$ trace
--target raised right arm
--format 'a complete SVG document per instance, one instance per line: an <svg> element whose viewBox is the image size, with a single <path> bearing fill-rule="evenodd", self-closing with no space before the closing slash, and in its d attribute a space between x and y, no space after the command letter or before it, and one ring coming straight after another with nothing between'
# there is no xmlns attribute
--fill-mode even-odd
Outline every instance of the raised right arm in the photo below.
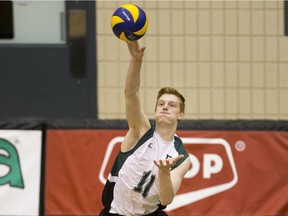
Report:
<svg viewBox="0 0 288 216"><path fill-rule="evenodd" d="M142 63L145 47L140 47L138 41L133 41L127 43L129 51L131 55L131 59L128 70L126 75L125 88L126 115L128 123L129 129L127 133L121 146L122 153L131 149L139 140L150 127L149 121L147 117L142 110L140 104L139 90L140 86L140 74Z"/></svg>

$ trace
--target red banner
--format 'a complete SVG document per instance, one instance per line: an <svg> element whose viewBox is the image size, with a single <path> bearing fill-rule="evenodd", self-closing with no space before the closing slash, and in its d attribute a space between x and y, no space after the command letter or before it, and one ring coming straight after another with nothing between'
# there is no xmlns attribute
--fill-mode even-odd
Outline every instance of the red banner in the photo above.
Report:
<svg viewBox="0 0 288 216"><path fill-rule="evenodd" d="M262 131L178 131L178 135L182 138L192 161L192 165L183 182L172 204L167 207L168 215L276 215L288 215L288 132ZM101 195L104 183L126 131L122 130L48 130L47 134L46 151L45 215L97 215L102 208Z"/></svg>

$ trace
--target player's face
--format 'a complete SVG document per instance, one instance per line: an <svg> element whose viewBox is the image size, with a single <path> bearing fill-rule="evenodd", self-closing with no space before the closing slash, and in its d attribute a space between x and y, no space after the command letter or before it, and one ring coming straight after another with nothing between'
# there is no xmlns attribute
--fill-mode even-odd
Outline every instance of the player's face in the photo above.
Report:
<svg viewBox="0 0 288 216"><path fill-rule="evenodd" d="M155 115L156 121L165 121L168 123L176 123L181 119L182 119L184 114L180 110L180 101L178 97L172 94L163 94L158 100L155 112Z"/></svg>

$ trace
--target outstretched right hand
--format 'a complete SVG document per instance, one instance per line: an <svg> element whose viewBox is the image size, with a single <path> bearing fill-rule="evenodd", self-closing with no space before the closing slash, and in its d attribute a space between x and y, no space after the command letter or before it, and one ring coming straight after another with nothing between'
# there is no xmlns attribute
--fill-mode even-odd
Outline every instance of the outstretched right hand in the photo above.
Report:
<svg viewBox="0 0 288 216"><path fill-rule="evenodd" d="M144 55L144 51L146 47L145 46L141 47L139 45L138 41L131 41L127 43L129 50L130 53L133 58L140 60L142 59Z"/></svg>

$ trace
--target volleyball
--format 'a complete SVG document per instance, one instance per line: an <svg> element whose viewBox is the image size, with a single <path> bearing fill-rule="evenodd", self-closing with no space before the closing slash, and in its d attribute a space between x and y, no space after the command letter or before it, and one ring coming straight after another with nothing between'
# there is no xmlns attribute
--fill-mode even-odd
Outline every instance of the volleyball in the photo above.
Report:
<svg viewBox="0 0 288 216"><path fill-rule="evenodd" d="M136 5L132 4L128 3L130 4L125 4L120 7L116 9L112 16L111 21L111 27L115 35L120 39L127 42L137 40L144 36L147 30L148 26L148 19L146 15L144 10L140 7Z"/></svg>

